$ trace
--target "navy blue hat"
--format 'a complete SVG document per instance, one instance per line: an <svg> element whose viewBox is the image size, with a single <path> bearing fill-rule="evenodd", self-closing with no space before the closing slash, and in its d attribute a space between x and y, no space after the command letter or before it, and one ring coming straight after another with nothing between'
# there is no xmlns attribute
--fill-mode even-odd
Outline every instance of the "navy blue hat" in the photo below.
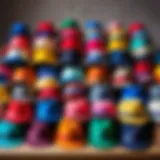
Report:
<svg viewBox="0 0 160 160"><path fill-rule="evenodd" d="M153 63L156 64L160 64L160 51L159 51L154 55L153 59Z"/></svg>
<svg viewBox="0 0 160 160"><path fill-rule="evenodd" d="M109 59L110 59L109 64L110 66L114 66L123 65L121 66L129 65L130 64L129 60L125 54L126 53L120 52L116 51L118 52L114 52L111 54L110 55Z"/></svg>
<svg viewBox="0 0 160 160"><path fill-rule="evenodd" d="M92 52L94 53L89 53L86 57L84 63L86 66L94 65L99 64L105 64L105 58L103 54L104 53Z"/></svg>
<svg viewBox="0 0 160 160"><path fill-rule="evenodd" d="M139 99L144 100L144 96L145 97L143 92L143 88L139 85L127 85L127 87L126 85L122 91L121 95L121 99L136 99L139 98L137 99L141 98Z"/></svg>
<svg viewBox="0 0 160 160"><path fill-rule="evenodd" d="M112 100L113 96L113 95L110 87L105 84L96 84L98 85L94 85L93 88L92 86L89 92L89 99L92 101L101 100L110 98L109 99L111 98Z"/></svg>
<svg viewBox="0 0 160 160"><path fill-rule="evenodd" d="M136 126L130 125L124 125L124 123L121 127L121 144L125 147L129 149L131 149L135 150L148 148L151 143L151 130L149 125Z"/></svg>
<svg viewBox="0 0 160 160"><path fill-rule="evenodd" d="M58 78L58 74L59 72L58 68L50 66L44 66L39 68L38 69L37 74L38 78L49 77L53 77Z"/></svg>
<svg viewBox="0 0 160 160"><path fill-rule="evenodd" d="M25 24L21 22L16 22L18 23L14 23L11 27L9 34L9 36L10 38L14 36L28 36L29 34L29 27Z"/></svg>
<svg viewBox="0 0 160 160"><path fill-rule="evenodd" d="M62 53L61 54L60 61L61 65L76 65L81 63L81 60L80 53L76 52L78 51L70 50L66 51L66 50Z"/></svg>
<svg viewBox="0 0 160 160"><path fill-rule="evenodd" d="M102 27L101 22L97 20L88 20L85 24L85 28L88 29L93 29L91 28L96 29L101 29Z"/></svg>
<svg viewBox="0 0 160 160"><path fill-rule="evenodd" d="M57 100L38 100L36 104L36 120L48 123L51 123L59 121L59 120L61 116L61 105L59 101Z"/></svg>

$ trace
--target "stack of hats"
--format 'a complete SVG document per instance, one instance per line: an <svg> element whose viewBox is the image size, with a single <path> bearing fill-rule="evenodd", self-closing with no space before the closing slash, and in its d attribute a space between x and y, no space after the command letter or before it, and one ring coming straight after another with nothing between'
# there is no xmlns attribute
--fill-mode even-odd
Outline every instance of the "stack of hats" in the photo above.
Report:
<svg viewBox="0 0 160 160"><path fill-rule="evenodd" d="M2 62L13 66L16 65L26 64L27 63L28 65L31 55L30 41L29 38L30 38L28 26L22 23L16 23L11 26L11 27L9 35L9 43L8 41L6 52L3 58Z"/></svg>
<svg viewBox="0 0 160 160"><path fill-rule="evenodd" d="M35 31L35 35L33 41L33 52L32 61L33 65L38 66L42 64L45 65L56 65L58 62L57 55L57 51L56 44L57 46L56 37L56 31L51 22L45 21L43 21L38 24L36 29Z"/></svg>
<svg viewBox="0 0 160 160"><path fill-rule="evenodd" d="M66 148L78 148L83 146L84 144L84 135L83 124L87 123L90 117L90 110L88 101L86 97L85 86L83 81L84 77L82 68L77 65L81 64L81 55L83 47L81 41L81 39L77 22L73 19L65 19L61 26L61 60L62 64L64 64L64 68L62 68L61 75L61 81L63 88L63 94L62 92L64 111L63 118L60 122L58 130L57 129L56 143L59 147ZM73 63L74 61L75 59L75 63Z"/></svg>
<svg viewBox="0 0 160 160"><path fill-rule="evenodd" d="M149 123L149 118L147 112L147 108L145 108L146 100L146 96L144 92L142 87L138 85L128 85L130 86L126 86L122 91L118 108L118 117L121 123L121 144L129 149L142 149L147 148L150 144L150 132Z"/></svg>
<svg viewBox="0 0 160 160"><path fill-rule="evenodd" d="M23 71L19 74L17 70L21 70L20 68L26 68L28 67L24 67L29 64L30 52L30 48L29 33L28 28L25 24L21 23L16 23L12 25L9 36L9 41L7 47L6 53L4 56L3 63L8 66L1 65L1 82L2 84L6 84L12 88L10 99L7 109L6 109L4 114L3 119L0 123L0 146L5 147L13 147L21 145L24 141L25 131L26 130L28 125L31 121L33 116L33 112L32 103L33 98L31 97L30 84L29 85L25 82L31 81L32 77L33 76L29 74L26 72L24 73ZM3 97L5 98L3 100L5 103L8 98L7 93L4 89L3 86L1 89L4 95ZM15 67L13 70L13 77L10 73L10 69L8 68L10 65ZM22 66L18 65L23 65L23 67ZM23 75L26 74L27 73L27 75Z"/></svg>
<svg viewBox="0 0 160 160"><path fill-rule="evenodd" d="M34 121L29 131L28 132L27 139L27 143L31 145L40 147L52 144L52 127L60 118L61 111L60 90L58 82L58 76L59 72L57 68L56 48L55 37L55 31L53 28L52 24L49 22L40 22L36 30L36 36L34 40L34 44L33 49L34 47L33 56L33 63L37 66L36 71L37 79L36 77L35 88L36 92L35 111L35 116Z"/></svg>
<svg viewBox="0 0 160 160"><path fill-rule="evenodd" d="M85 63L84 61L86 68L86 84L90 86L91 86L98 83L105 83L107 80L107 75L106 66L105 55L106 51L105 46L103 34L103 30L100 22L95 20L91 20L87 22L85 28L86 26L86 36L85 34L86 40L86 50Z"/></svg>
<svg viewBox="0 0 160 160"><path fill-rule="evenodd" d="M122 26L118 21L112 21L114 22L110 23L107 29L108 41L108 48L109 60L108 65L109 63L110 70L112 73L110 81L115 90L119 90L123 87L131 83L132 79L131 75L132 73L131 62L127 52L128 47L127 36L125 29Z"/></svg>
<svg viewBox="0 0 160 160"><path fill-rule="evenodd" d="M83 40L82 38L80 29L76 20L75 19L67 18L62 22L61 26L60 35L60 61L61 65L65 66L66 65L78 65L82 62L81 61L83 50Z"/></svg>
<svg viewBox="0 0 160 160"><path fill-rule="evenodd" d="M90 122L89 129L89 144L94 147L99 148L107 148L114 147L118 142L118 127L116 121L116 105L114 97L111 89L108 85L104 84L96 84L98 85L94 85L90 90L89 96L91 107L92 118Z"/></svg>
<svg viewBox="0 0 160 160"><path fill-rule="evenodd" d="M130 25L129 30L130 42L129 49L131 53L131 55L134 61L134 67L133 65L134 71L134 77L137 83L144 85L148 84L147 85L151 82L152 78L151 67L151 62L152 48L148 33L147 32L143 24L137 22Z"/></svg>
<svg viewBox="0 0 160 160"><path fill-rule="evenodd" d="M159 133L160 129L160 106L159 108L160 102L160 84L153 84L155 85L151 85L148 91L148 105L147 103L148 108L151 118L152 122L156 123L155 124L153 132L154 133L153 137L154 137L153 143L156 145L160 146L160 137Z"/></svg>

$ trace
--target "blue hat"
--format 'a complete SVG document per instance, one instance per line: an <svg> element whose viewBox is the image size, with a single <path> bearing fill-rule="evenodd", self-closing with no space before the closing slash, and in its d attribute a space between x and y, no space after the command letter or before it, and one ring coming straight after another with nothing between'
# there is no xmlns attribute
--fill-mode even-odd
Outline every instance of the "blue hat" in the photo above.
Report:
<svg viewBox="0 0 160 160"><path fill-rule="evenodd" d="M153 85L149 88L149 98L151 99L155 99L159 100L160 98L160 85L159 84L155 85L157 84Z"/></svg>
<svg viewBox="0 0 160 160"><path fill-rule="evenodd" d="M159 51L154 55L153 59L153 63L156 64L160 64L160 51Z"/></svg>
<svg viewBox="0 0 160 160"><path fill-rule="evenodd" d="M110 58L109 62L110 66L116 66L120 65L124 66L125 65L129 65L130 64L129 60L126 55L125 53L121 52L117 52L119 51L115 52L114 52L111 54L110 55L109 60Z"/></svg>
<svg viewBox="0 0 160 160"><path fill-rule="evenodd" d="M92 101L100 100L109 99L113 99L113 95L110 87L105 84L96 84L98 85L94 85L93 88L92 86L89 92L89 99Z"/></svg>
<svg viewBox="0 0 160 160"><path fill-rule="evenodd" d="M136 99L139 98L137 99L141 98L139 99L144 100L145 95L144 95L142 87L139 85L128 85L126 86L125 86L121 93L121 99L125 99L123 100L128 99Z"/></svg>
<svg viewBox="0 0 160 160"><path fill-rule="evenodd" d="M81 60L80 53L76 52L78 51L70 50L66 51L66 50L62 53L61 54L60 61L61 65L77 65L81 63Z"/></svg>
<svg viewBox="0 0 160 160"><path fill-rule="evenodd" d="M101 33L99 32L101 31L94 31L86 33L86 39L87 41L95 39L97 40L101 40L103 37Z"/></svg>
<svg viewBox="0 0 160 160"><path fill-rule="evenodd" d="M14 23L11 27L9 34L9 36L10 38L14 36L28 36L29 34L29 27L25 24L21 22L17 22L19 23Z"/></svg>
<svg viewBox="0 0 160 160"><path fill-rule="evenodd" d="M97 20L88 20L85 24L85 28L88 29L93 29L91 28L96 29L101 29L102 27L101 22Z"/></svg>
<svg viewBox="0 0 160 160"><path fill-rule="evenodd" d="M124 125L124 123L121 127L121 144L125 147L129 149L137 150L142 149L148 148L151 143L151 133L150 133L151 131L150 126L146 125L138 126L128 125Z"/></svg>
<svg viewBox="0 0 160 160"><path fill-rule="evenodd" d="M61 82L63 83L78 82L82 82L84 79L84 75L82 69L78 67L67 67L63 69L61 73Z"/></svg>
<svg viewBox="0 0 160 160"><path fill-rule="evenodd" d="M23 144L24 140L24 132L23 134L22 129L20 125L18 125L11 123L7 121L1 121L0 124L0 148L10 148L17 147Z"/></svg>
<svg viewBox="0 0 160 160"><path fill-rule="evenodd" d="M49 66L44 66L39 68L38 67L37 74L38 79L39 78L52 77L57 79L58 77L59 72L58 68Z"/></svg>
<svg viewBox="0 0 160 160"><path fill-rule="evenodd" d="M103 54L104 53L98 53L98 50L97 52L89 53L86 57L84 63L84 64L88 66L92 65L101 64L105 64L105 58Z"/></svg>
<svg viewBox="0 0 160 160"><path fill-rule="evenodd" d="M57 100L38 100L36 104L36 120L48 123L51 123L59 121L59 120L61 117L61 105L59 101Z"/></svg>

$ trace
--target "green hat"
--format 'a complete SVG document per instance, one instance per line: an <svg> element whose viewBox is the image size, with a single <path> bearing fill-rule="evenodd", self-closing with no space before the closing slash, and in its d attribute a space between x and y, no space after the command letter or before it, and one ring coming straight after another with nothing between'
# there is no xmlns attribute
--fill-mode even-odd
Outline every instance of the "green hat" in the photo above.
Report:
<svg viewBox="0 0 160 160"><path fill-rule="evenodd" d="M67 18L64 20L63 21L60 25L60 27L64 29L65 28L78 28L78 24L76 20L71 18Z"/></svg>
<svg viewBox="0 0 160 160"><path fill-rule="evenodd" d="M89 144L94 147L99 148L109 148L113 147L118 144L118 136L117 131L118 129L116 124L113 120L109 119L101 119L95 118L91 120L89 127Z"/></svg>

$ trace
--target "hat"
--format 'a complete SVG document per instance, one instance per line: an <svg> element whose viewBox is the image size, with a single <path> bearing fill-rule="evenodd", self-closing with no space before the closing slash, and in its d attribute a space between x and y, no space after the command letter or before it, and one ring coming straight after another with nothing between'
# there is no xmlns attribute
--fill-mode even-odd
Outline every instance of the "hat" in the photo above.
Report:
<svg viewBox="0 0 160 160"><path fill-rule="evenodd" d="M22 83L18 83L14 85L12 89L11 95L12 99L23 101L32 101L33 99L32 95L31 94L31 88L30 88L26 85Z"/></svg>
<svg viewBox="0 0 160 160"><path fill-rule="evenodd" d="M153 76L154 80L156 83L160 83L160 65L159 64L155 65L155 67L153 69Z"/></svg>
<svg viewBox="0 0 160 160"><path fill-rule="evenodd" d="M49 99L45 100L38 100L36 104L36 120L48 123L51 123L59 121L59 120L61 116L61 110L62 110L60 101L58 100L52 99Z"/></svg>
<svg viewBox="0 0 160 160"><path fill-rule="evenodd" d="M20 146L24 143L24 134L22 130L22 127L19 125L12 123L11 123L7 121L4 120L0 122L0 148L12 148Z"/></svg>
<svg viewBox="0 0 160 160"><path fill-rule="evenodd" d="M123 100L119 102L118 109L118 113L119 111L118 115L120 122L124 124L137 125L143 125L147 123L148 123L149 119L147 112L141 100L133 99L129 100L129 99L127 100Z"/></svg>
<svg viewBox="0 0 160 160"><path fill-rule="evenodd" d="M0 65L0 84L9 84L11 77L11 73L12 75L11 69L5 65L1 64Z"/></svg>
<svg viewBox="0 0 160 160"><path fill-rule="evenodd" d="M6 121L7 120L10 121L10 122L18 124L22 124L31 122L33 114L33 110L32 105L30 102L25 101L11 100L9 103L9 104L4 117Z"/></svg>
<svg viewBox="0 0 160 160"><path fill-rule="evenodd" d="M78 28L78 24L76 20L68 17L69 18L64 19L60 25L60 26L62 29L73 28Z"/></svg>
<svg viewBox="0 0 160 160"><path fill-rule="evenodd" d="M25 36L28 36L29 34L29 27L25 24L21 22L17 22L13 24L12 25L9 32L9 37L12 38L14 36L23 36L21 35Z"/></svg>
<svg viewBox="0 0 160 160"><path fill-rule="evenodd" d="M86 86L85 88L84 84L80 83L69 83L68 85L67 83L63 89L63 95L64 99L69 100L70 100L73 99L71 100L77 99L81 97L84 97L86 94Z"/></svg>
<svg viewBox="0 0 160 160"><path fill-rule="evenodd" d="M128 149L136 150L145 149L149 147L151 143L151 136L150 131L151 133L149 126L145 124L145 125L136 126L134 125L128 125L124 124L122 125L121 126L121 144Z"/></svg>
<svg viewBox="0 0 160 160"><path fill-rule="evenodd" d="M57 58L55 51L54 52L47 48L39 48L41 49L36 49L33 51L32 62L34 65L39 65L43 64L50 65L54 65L58 63Z"/></svg>
<svg viewBox="0 0 160 160"><path fill-rule="evenodd" d="M156 52L153 57L153 63L156 64L160 64L160 50Z"/></svg>
<svg viewBox="0 0 160 160"><path fill-rule="evenodd" d="M42 88L39 92L37 98L41 100L50 99L60 99L60 95L59 88Z"/></svg>
<svg viewBox="0 0 160 160"><path fill-rule="evenodd" d="M79 65L81 62L81 56L79 52L72 50L66 50L62 52L60 56L60 61L61 65L64 65L62 66L67 65Z"/></svg>
<svg viewBox="0 0 160 160"><path fill-rule="evenodd" d="M142 84L147 83L148 83L150 82L152 78L151 73L152 67L151 69L151 64L147 61L140 61L136 63L134 67L135 78L137 82L138 81L140 83L144 83Z"/></svg>
<svg viewBox="0 0 160 160"><path fill-rule="evenodd" d="M89 41L86 45L86 52L88 53L92 50L98 50L105 51L105 47L104 42L103 40L97 40L99 41L95 40L93 40Z"/></svg>
<svg viewBox="0 0 160 160"><path fill-rule="evenodd" d="M110 148L115 146L119 143L118 142L117 127L114 121L107 119L101 119L95 118L91 120L89 127L89 138L88 143L92 146L96 148Z"/></svg>
<svg viewBox="0 0 160 160"><path fill-rule="evenodd" d="M0 98L1 96L0 101L0 105L7 104L9 102L10 98L10 96L9 91L7 87L3 85L0 85Z"/></svg>
<svg viewBox="0 0 160 160"><path fill-rule="evenodd" d="M63 83L78 82L82 82L84 80L84 76L81 68L75 67L66 67L62 70L61 75L61 82Z"/></svg>
<svg viewBox="0 0 160 160"><path fill-rule="evenodd" d="M71 118L81 122L85 122L89 120L91 116L90 111L90 107L89 103L86 98L81 98L74 100L70 100L65 103L64 110L64 117Z"/></svg>
<svg viewBox="0 0 160 160"><path fill-rule="evenodd" d="M143 24L139 22L136 22L132 23L129 27L129 31L130 35L131 35L138 31L143 30L144 30L144 24Z"/></svg>
<svg viewBox="0 0 160 160"><path fill-rule="evenodd" d="M50 125L43 122L35 121L32 125L27 134L26 142L27 144L32 146L43 147L48 146L52 144L52 132L51 127Z"/></svg>
<svg viewBox="0 0 160 160"><path fill-rule="evenodd" d="M116 68L113 70L111 81L111 82L114 88L122 88L127 85L131 84L132 80L132 76L131 69L129 66L120 66Z"/></svg>
<svg viewBox="0 0 160 160"><path fill-rule="evenodd" d="M116 105L114 101L112 100L107 99L105 100L97 100L91 103L91 112L93 117L108 118L115 118L117 113Z"/></svg>
<svg viewBox="0 0 160 160"><path fill-rule="evenodd" d="M64 118L60 120L60 122L58 126L55 142L56 145L62 148L69 149L76 149L84 146L85 139L84 138L84 133L82 127L80 123L72 119Z"/></svg>
<svg viewBox="0 0 160 160"><path fill-rule="evenodd" d="M91 51L86 55L84 63L86 66L97 65L102 65L106 63L105 60L105 56L103 52L98 50L95 50Z"/></svg>
<svg viewBox="0 0 160 160"><path fill-rule="evenodd" d="M85 29L92 29L92 28L100 30L98 29L102 29L102 26L100 21L96 20L88 20L85 24Z"/></svg>
<svg viewBox="0 0 160 160"><path fill-rule="evenodd" d="M16 69L13 71L13 75L12 78L13 82L17 83L22 82L23 84L23 82L28 85L33 85L33 84L35 80L35 74L32 68L26 67L20 67Z"/></svg>
<svg viewBox="0 0 160 160"><path fill-rule="evenodd" d="M99 83L103 83L107 81L107 69L105 67L101 66L92 66L88 68L86 75L86 83L90 85L98 84Z"/></svg>
<svg viewBox="0 0 160 160"><path fill-rule="evenodd" d="M134 84L130 84L130 85L125 86L122 91L121 93L121 97L120 98L125 100L130 99L137 99L146 100L144 99L145 97L145 93L144 95L143 90L141 86L139 85Z"/></svg>
<svg viewBox="0 0 160 160"><path fill-rule="evenodd" d="M113 94L111 89L108 85L104 84L97 84L93 86L92 86L89 91L89 97L90 101L94 101L93 102L97 100L114 99L113 98Z"/></svg>

